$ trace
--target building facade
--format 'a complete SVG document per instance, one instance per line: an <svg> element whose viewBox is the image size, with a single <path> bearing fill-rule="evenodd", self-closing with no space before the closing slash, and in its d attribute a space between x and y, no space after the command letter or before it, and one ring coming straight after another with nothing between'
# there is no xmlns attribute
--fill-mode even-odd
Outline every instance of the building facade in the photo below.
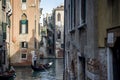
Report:
<svg viewBox="0 0 120 80"><path fill-rule="evenodd" d="M118 75L120 71L119 66L119 62L120 58L119 57L120 49L120 45L118 42L120 41L119 36L120 38L120 30L119 11L120 5L119 7L120 1L118 0L65 0L65 25L65 71L65 75L64 79L67 80L119 80L119 75Z"/></svg>
<svg viewBox="0 0 120 80"><path fill-rule="evenodd" d="M46 46L47 52L47 57L52 58L56 57L55 56L54 51L54 30L53 21L53 17L51 16L53 16L50 12L50 14L47 13L45 18L44 21L44 25L46 26L47 34L46 38L47 42L47 48Z"/></svg>
<svg viewBox="0 0 120 80"><path fill-rule="evenodd" d="M40 7L39 3L40 5L40 0L19 0L16 2L15 0L11 0L12 7L13 11L13 15L11 16L11 20L10 37L10 54L11 60L10 58L11 64L16 65L21 65L19 66L25 65L23 66L28 65L30 65L32 60L31 61L32 56L31 58L31 52L33 49L36 53L36 55L39 51L40 34L38 33L40 33L39 28L40 28L39 26L40 10L39 5Z"/></svg>
<svg viewBox="0 0 120 80"><path fill-rule="evenodd" d="M7 39L8 33L7 35L7 30L10 26L10 17L12 13L12 10L10 0L0 0L0 73L4 72L5 71L7 70L5 69L9 69L9 48L8 50L9 44L8 46L9 42L8 44Z"/></svg>
<svg viewBox="0 0 120 80"><path fill-rule="evenodd" d="M63 56L63 46L64 34L63 36L64 28L64 5L63 4L57 7L58 8L53 9L53 14L52 12L53 17L53 21L54 31L54 39L55 53L55 57L58 58L62 58Z"/></svg>

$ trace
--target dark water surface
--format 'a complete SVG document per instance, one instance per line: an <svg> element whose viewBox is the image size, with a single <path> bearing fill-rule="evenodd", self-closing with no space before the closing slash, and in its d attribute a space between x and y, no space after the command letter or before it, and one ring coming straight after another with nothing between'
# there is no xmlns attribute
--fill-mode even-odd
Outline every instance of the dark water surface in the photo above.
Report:
<svg viewBox="0 0 120 80"><path fill-rule="evenodd" d="M17 75L15 79L16 80L63 80L63 59L42 59L38 62L43 63L44 63L44 64L49 62L52 61L53 63L53 64L51 68L42 72L35 72L30 68L32 67L18 67L20 68L16 67L15 66L16 74Z"/></svg>

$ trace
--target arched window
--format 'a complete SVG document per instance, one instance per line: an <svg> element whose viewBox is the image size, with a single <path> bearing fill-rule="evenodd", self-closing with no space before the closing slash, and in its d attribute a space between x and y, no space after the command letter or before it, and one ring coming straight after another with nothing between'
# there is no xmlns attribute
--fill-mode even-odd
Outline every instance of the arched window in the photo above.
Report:
<svg viewBox="0 0 120 80"><path fill-rule="evenodd" d="M61 14L59 12L57 16L58 21L61 21Z"/></svg>
<svg viewBox="0 0 120 80"><path fill-rule="evenodd" d="M24 12L21 17L20 24L20 34L27 34L28 32L28 23L27 16Z"/></svg>
<svg viewBox="0 0 120 80"><path fill-rule="evenodd" d="M27 20L27 16L24 12L21 17L23 21L24 20Z"/></svg>

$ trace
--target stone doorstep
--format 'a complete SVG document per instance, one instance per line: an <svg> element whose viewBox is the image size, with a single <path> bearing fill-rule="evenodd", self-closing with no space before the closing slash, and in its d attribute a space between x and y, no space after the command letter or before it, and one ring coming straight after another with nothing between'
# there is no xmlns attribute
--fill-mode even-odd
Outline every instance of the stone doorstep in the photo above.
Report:
<svg viewBox="0 0 120 80"><path fill-rule="evenodd" d="M89 79L94 80L99 80L99 75L91 73L92 72L86 71L86 74Z"/></svg>

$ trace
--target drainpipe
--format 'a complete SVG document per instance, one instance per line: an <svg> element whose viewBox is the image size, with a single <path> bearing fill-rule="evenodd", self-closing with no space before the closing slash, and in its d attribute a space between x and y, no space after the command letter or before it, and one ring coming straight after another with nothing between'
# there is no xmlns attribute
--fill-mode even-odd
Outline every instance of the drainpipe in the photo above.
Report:
<svg viewBox="0 0 120 80"><path fill-rule="evenodd" d="M65 13L66 7L65 9L66 5L66 0L64 0L64 45L63 49L64 47L63 54L63 66L64 64L63 73L63 80L65 80L65 76L66 78L65 73Z"/></svg>

